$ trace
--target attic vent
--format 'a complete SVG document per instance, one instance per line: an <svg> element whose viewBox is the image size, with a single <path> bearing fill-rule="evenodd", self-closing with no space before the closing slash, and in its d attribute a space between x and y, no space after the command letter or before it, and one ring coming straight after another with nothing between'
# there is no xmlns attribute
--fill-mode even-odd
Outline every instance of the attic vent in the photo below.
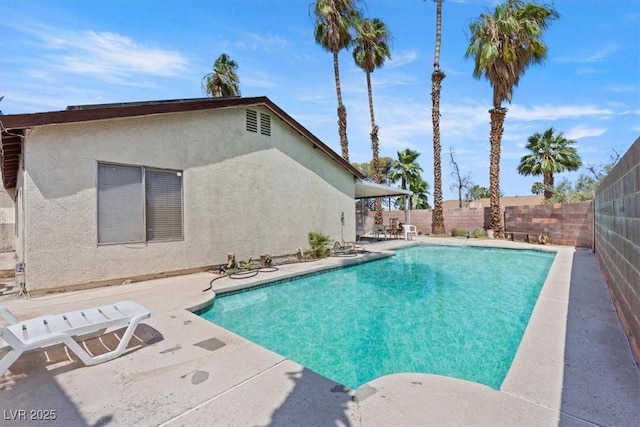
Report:
<svg viewBox="0 0 640 427"><path fill-rule="evenodd" d="M262 113L260 113L260 133L263 135L270 136L271 134L271 129L270 116L266 114Z"/></svg>
<svg viewBox="0 0 640 427"><path fill-rule="evenodd" d="M256 111L247 109L246 112L246 130L248 131L257 133L257 113Z"/></svg>

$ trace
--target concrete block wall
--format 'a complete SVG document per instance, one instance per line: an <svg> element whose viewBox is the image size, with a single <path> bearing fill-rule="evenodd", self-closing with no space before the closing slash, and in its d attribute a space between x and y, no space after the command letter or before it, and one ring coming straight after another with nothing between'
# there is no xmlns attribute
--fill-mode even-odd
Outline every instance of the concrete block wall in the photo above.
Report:
<svg viewBox="0 0 640 427"><path fill-rule="evenodd" d="M541 234L549 236L551 243L555 244L593 248L593 207L592 202L545 205L507 206L503 208L505 232L526 233L535 237ZM490 208L457 208L444 210L445 228L448 235L455 228L470 231L476 229L488 229L490 225ZM431 233L432 209L425 210L411 210L410 222L416 226L420 234L426 235ZM398 218L400 222L405 222L405 212L400 210L383 211L383 224L389 224L389 218ZM374 229L374 212L368 212L365 221L365 230L369 232Z"/></svg>
<svg viewBox="0 0 640 427"><path fill-rule="evenodd" d="M637 361L640 362L640 138L638 138L601 184L596 192L595 203L595 252L602 271L608 284L611 295Z"/></svg>
<svg viewBox="0 0 640 427"><path fill-rule="evenodd" d="M534 236L545 235L549 237L550 243L554 244L593 248L593 202L583 202L579 203L549 204L522 206L511 206L505 207L505 232L526 233Z"/></svg>
<svg viewBox="0 0 640 427"><path fill-rule="evenodd" d="M462 208L448 209L443 212L444 216L445 228L449 234L453 228L470 231L476 229L488 229L490 225L490 208L478 207L480 208Z"/></svg>
<svg viewBox="0 0 640 427"><path fill-rule="evenodd" d="M489 208L458 208L454 209L444 209L445 227L448 235L453 228L468 230L488 228L490 218L489 215ZM410 223L416 226L419 234L426 235L431 234L432 213L432 209L424 209L419 210L412 210L410 214ZM389 211L383 211L383 224L388 225L390 218L398 218L400 222L405 222L405 212L402 210L393 210ZM365 223L365 229L367 233L374 229L374 212L367 212Z"/></svg>

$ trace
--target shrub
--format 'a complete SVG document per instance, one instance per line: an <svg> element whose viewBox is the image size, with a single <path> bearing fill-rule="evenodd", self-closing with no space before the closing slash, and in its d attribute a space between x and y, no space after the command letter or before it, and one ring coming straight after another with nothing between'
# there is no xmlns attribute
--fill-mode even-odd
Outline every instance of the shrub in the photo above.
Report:
<svg viewBox="0 0 640 427"><path fill-rule="evenodd" d="M454 237L466 237L467 235L467 231L463 230L464 229L452 228L451 231L451 235Z"/></svg>
<svg viewBox="0 0 640 427"><path fill-rule="evenodd" d="M327 245L329 245L331 241L330 237L320 232L309 232L308 236L308 240L311 247L311 251L314 257L318 258L322 258L327 257L329 253L329 249L327 249Z"/></svg>
<svg viewBox="0 0 640 427"><path fill-rule="evenodd" d="M479 238L486 237L488 236L487 231L483 229L474 229L472 232L472 236L475 238Z"/></svg>

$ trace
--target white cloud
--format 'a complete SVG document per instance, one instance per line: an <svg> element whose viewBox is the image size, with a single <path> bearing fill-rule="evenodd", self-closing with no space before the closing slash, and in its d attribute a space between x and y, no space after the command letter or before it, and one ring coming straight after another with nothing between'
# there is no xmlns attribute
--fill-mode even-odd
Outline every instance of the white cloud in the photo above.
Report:
<svg viewBox="0 0 640 427"><path fill-rule="evenodd" d="M60 87L36 90L31 89L33 88L18 86L15 91L4 92L7 101L9 101L20 111L28 112L61 110L65 108L69 105L75 105L91 103L102 103L104 94L102 91L93 89L80 89L65 85Z"/></svg>
<svg viewBox="0 0 640 427"><path fill-rule="evenodd" d="M416 84L419 80L414 76L399 73L394 71L395 72L387 73L383 74L374 72L371 76L373 86L380 86L389 87L394 85L399 86Z"/></svg>
<svg viewBox="0 0 640 427"><path fill-rule="evenodd" d="M65 78L64 74L78 74L96 78L120 85L147 87L155 87L147 82L140 82L141 78L183 76L190 67L190 61L179 52L147 46L124 35L113 32L99 32L91 30L77 31L70 31L50 26L34 23L15 28L31 38L26 42L31 55L16 59L29 74L40 81L44 80L53 84Z"/></svg>
<svg viewBox="0 0 640 427"><path fill-rule="evenodd" d="M621 93L629 93L640 92L640 86L634 85L611 85L606 88L612 92Z"/></svg>
<svg viewBox="0 0 640 427"><path fill-rule="evenodd" d="M600 48L596 50L589 52L577 53L573 55L562 57L558 59L558 62L569 63L586 63L599 62L605 59L613 53L617 51L618 47L614 45L609 45Z"/></svg>
<svg viewBox="0 0 640 427"><path fill-rule="evenodd" d="M242 77L241 82L242 86L247 86L259 88L268 88L277 87L278 85L274 77L264 72L260 71L251 71L244 77Z"/></svg>
<svg viewBox="0 0 640 427"><path fill-rule="evenodd" d="M418 58L418 54L416 50L412 49L408 50L396 52L392 52L391 60L387 61L384 65L390 68L395 68L412 63Z"/></svg>
<svg viewBox="0 0 640 427"><path fill-rule="evenodd" d="M186 70L189 61L179 53L140 45L128 37L116 33L88 31L78 32L66 32L55 35L41 34L42 38L45 43L45 47L52 52L50 58L58 69L69 72L84 74L96 74L100 75L111 74L122 76L134 74L140 74L156 76L175 76Z"/></svg>
<svg viewBox="0 0 640 427"><path fill-rule="evenodd" d="M233 43L233 46L239 49L249 50L254 51L258 50L265 51L272 51L274 50L285 51L289 50L287 39L279 36L269 35L264 35L253 33L242 33L245 38Z"/></svg>
<svg viewBox="0 0 640 427"><path fill-rule="evenodd" d="M515 104L509 108L507 115L509 118L526 121L551 120L565 119L570 118L597 117L607 119L614 115L614 111L610 109L597 107L593 105L547 105L535 106L530 108Z"/></svg>
<svg viewBox="0 0 640 427"><path fill-rule="evenodd" d="M571 128L565 132L565 137L568 139L577 140L592 137L597 137L602 135L607 132L607 128L590 127L586 125L578 125Z"/></svg>
<svg viewBox="0 0 640 427"><path fill-rule="evenodd" d="M600 69L592 67L582 67L577 69L576 70L576 74L579 75L595 75L603 73Z"/></svg>

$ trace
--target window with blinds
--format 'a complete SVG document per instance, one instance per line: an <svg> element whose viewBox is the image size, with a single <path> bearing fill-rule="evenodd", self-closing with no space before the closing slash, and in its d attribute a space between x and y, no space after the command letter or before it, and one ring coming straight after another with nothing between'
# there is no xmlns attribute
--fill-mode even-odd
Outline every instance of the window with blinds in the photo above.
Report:
<svg viewBox="0 0 640 427"><path fill-rule="evenodd" d="M146 168L145 171L145 201L146 235L147 241L158 241L181 240L183 237L182 220L182 173L177 171L154 170Z"/></svg>
<svg viewBox="0 0 640 427"><path fill-rule="evenodd" d="M98 163L98 244L105 244L183 240L183 214L182 175L181 171L155 169L143 167Z"/></svg>

